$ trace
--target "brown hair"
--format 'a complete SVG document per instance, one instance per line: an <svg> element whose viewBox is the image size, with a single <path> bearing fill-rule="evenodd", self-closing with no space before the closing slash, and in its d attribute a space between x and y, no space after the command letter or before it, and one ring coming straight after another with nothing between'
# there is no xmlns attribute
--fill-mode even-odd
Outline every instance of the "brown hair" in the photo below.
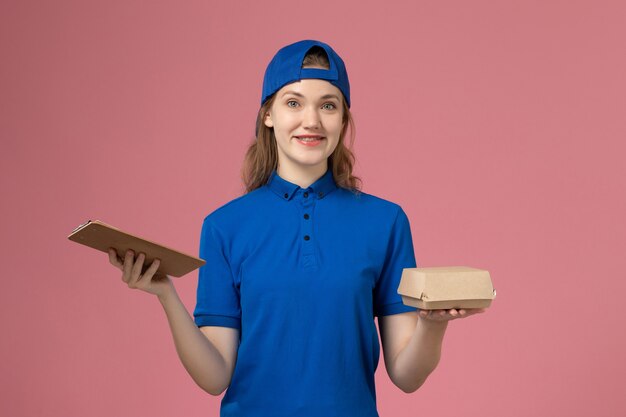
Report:
<svg viewBox="0 0 626 417"><path fill-rule="evenodd" d="M245 156L241 174L245 187L245 194L266 185L273 170L277 170L278 162L278 155L276 142L273 129L267 127L264 123L265 118L275 99L274 94L262 105L258 113L255 132L256 138L250 145ZM340 134L339 141L334 151L328 158L328 164L338 187L347 189L359 195L362 182L360 178L352 175L355 159L352 149L354 141L355 128L352 116L344 98L342 102L343 112L343 128ZM303 61L302 67L320 67L329 69L330 65L325 51L320 47L315 46L308 51ZM344 141L349 131L349 142L347 147Z"/></svg>

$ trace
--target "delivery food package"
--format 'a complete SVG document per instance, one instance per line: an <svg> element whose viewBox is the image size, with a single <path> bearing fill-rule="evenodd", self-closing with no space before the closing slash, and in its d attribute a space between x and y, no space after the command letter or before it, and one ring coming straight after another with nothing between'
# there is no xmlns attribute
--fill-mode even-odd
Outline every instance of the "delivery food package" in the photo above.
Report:
<svg viewBox="0 0 626 417"><path fill-rule="evenodd" d="M444 267L408 268L403 269L400 284L397 292L401 295L404 304L426 310L440 309L481 308L489 307L496 294L491 281L489 272L485 270L462 266Z"/></svg>

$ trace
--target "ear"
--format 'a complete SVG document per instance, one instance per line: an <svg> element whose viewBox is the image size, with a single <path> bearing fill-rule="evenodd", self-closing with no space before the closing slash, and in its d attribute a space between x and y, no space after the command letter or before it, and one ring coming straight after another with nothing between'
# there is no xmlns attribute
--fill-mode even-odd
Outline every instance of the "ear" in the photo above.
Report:
<svg viewBox="0 0 626 417"><path fill-rule="evenodd" d="M271 118L271 115L269 111L267 111L265 115L264 122L264 123L268 128L272 128L273 126L273 122Z"/></svg>

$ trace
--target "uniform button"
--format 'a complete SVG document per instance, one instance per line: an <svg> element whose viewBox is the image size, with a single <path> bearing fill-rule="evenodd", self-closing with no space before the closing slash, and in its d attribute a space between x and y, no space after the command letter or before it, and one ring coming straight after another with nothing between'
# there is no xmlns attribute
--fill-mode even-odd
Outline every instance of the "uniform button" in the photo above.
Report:
<svg viewBox="0 0 626 417"><path fill-rule="evenodd" d="M307 235L305 235L304 238L304 240L308 241L309 239L310 241L310 237Z"/></svg>
<svg viewBox="0 0 626 417"><path fill-rule="evenodd" d="M304 192L303 196L306 198L308 197L308 192Z"/></svg>
<svg viewBox="0 0 626 417"><path fill-rule="evenodd" d="M304 214L304 219L309 219L309 215L308 214Z"/></svg>
<svg viewBox="0 0 626 417"><path fill-rule="evenodd" d="M288 198L288 194L286 192L284 195L284 198Z"/></svg>
<svg viewBox="0 0 626 417"><path fill-rule="evenodd" d="M320 198L323 197L323 192L319 192L318 195Z"/></svg>

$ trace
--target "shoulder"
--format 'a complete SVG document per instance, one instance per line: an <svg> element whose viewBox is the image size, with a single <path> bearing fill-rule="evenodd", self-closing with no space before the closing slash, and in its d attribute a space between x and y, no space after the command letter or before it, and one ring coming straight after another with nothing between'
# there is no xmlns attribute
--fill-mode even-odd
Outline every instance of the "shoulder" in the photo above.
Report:
<svg viewBox="0 0 626 417"><path fill-rule="evenodd" d="M236 227L241 221L243 217L249 214L262 209L265 201L267 201L267 191L264 186L248 193L239 196L216 208L206 216L203 221L204 224L209 224L215 228L220 229L227 229L232 226Z"/></svg>
<svg viewBox="0 0 626 417"><path fill-rule="evenodd" d="M351 200L354 205L372 214L378 214L387 218L391 217L392 219L400 215L404 215L404 212L401 206L397 203L387 199L361 191L355 194L355 193L349 190L340 188L340 193L343 199Z"/></svg>

